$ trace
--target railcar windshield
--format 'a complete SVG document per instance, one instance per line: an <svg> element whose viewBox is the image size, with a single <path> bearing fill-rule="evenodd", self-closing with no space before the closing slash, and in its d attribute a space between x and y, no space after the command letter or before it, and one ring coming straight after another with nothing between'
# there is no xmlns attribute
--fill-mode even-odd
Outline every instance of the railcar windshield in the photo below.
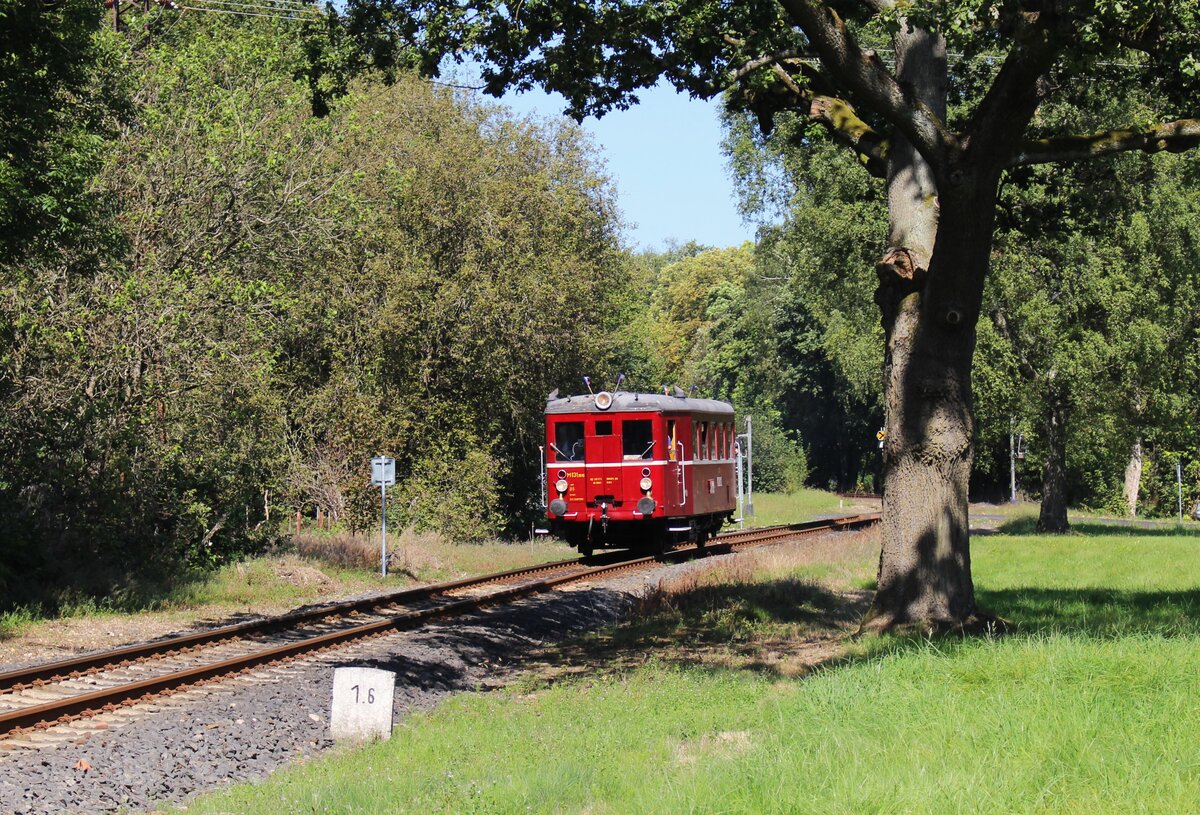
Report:
<svg viewBox="0 0 1200 815"><path fill-rule="evenodd" d="M622 428L622 446L624 459L653 459L653 425L651 420L624 420Z"/></svg>
<svg viewBox="0 0 1200 815"><path fill-rule="evenodd" d="M555 440L552 446L555 456L555 462L572 461L583 461L585 453L584 430L584 422L559 422L555 424Z"/></svg>

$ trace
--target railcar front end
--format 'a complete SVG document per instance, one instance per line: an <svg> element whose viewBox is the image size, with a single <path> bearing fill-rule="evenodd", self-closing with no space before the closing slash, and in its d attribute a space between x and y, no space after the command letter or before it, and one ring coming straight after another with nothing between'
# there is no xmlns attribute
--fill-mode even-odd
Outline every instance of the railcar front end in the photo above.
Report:
<svg viewBox="0 0 1200 815"><path fill-rule="evenodd" d="M546 450L547 518L551 530L587 555L602 547L660 550L683 540L702 544L733 516L737 501L734 450L736 435L733 406L721 401L654 394L602 393L551 399L546 406Z"/></svg>

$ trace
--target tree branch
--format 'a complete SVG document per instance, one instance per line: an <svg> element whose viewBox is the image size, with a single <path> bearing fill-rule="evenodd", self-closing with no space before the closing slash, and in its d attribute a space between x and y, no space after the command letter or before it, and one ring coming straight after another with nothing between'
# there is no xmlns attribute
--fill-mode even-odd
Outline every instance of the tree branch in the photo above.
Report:
<svg viewBox="0 0 1200 815"><path fill-rule="evenodd" d="M803 56L802 52L795 49L785 49L751 59L731 73L733 81L740 81L750 74L760 69L785 60L793 59Z"/></svg>
<svg viewBox="0 0 1200 815"><path fill-rule="evenodd" d="M997 331L1013 350L1017 358L1017 368L1022 377L1028 381L1036 381L1036 369L1029 361L1022 347L1017 343L1015 335L1010 329L1007 319L1002 310L998 309L992 312L993 323Z"/></svg>
<svg viewBox="0 0 1200 815"><path fill-rule="evenodd" d="M809 117L824 125L836 140L855 151L868 171L877 178L887 178L886 159L890 141L857 116L851 105L844 100L828 96L813 96L809 106Z"/></svg>
<svg viewBox="0 0 1200 815"><path fill-rule="evenodd" d="M1042 96L1041 80L1049 70L1058 54L1059 44L1042 12L1020 20L1013 38L1013 44L996 78L976 109L967 128L965 140L969 150L983 156L1007 156L1017 143L1037 108Z"/></svg>
<svg viewBox="0 0 1200 815"><path fill-rule="evenodd" d="M784 110L804 116L823 125L834 140L854 151L869 173L878 178L886 178L886 160L889 140L860 118L848 102L831 94L822 94L819 90L831 90L812 66L793 59L788 60L788 67L770 55L749 61L732 75L742 80L755 69L744 70L752 66L759 69L768 65L778 83L765 94L745 85L740 90L744 104L758 116L762 130L770 133L773 114ZM788 69L799 69L807 81L802 84Z"/></svg>
<svg viewBox="0 0 1200 815"><path fill-rule="evenodd" d="M1126 151L1139 150L1149 153L1164 151L1181 152L1200 146L1200 119L1185 119L1159 125L1143 130L1114 130L1092 135L1049 138L1025 142L1007 163L1009 167L1045 163L1084 160Z"/></svg>
<svg viewBox="0 0 1200 815"><path fill-rule="evenodd" d="M780 0L793 21L804 33L821 58L822 64L864 104L896 126L935 170L946 166L946 152L956 152L960 147L958 137L946 129L940 118L925 104L900 85L872 52L863 53L838 15L818 0Z"/></svg>

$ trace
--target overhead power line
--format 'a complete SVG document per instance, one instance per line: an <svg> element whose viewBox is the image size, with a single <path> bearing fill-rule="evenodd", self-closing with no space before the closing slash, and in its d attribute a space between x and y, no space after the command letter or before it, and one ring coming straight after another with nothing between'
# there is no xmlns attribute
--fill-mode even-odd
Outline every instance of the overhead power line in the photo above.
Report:
<svg viewBox="0 0 1200 815"><path fill-rule="evenodd" d="M219 13L293 21L300 21L321 15L321 10L317 5L299 0L135 0L105 0L105 6L113 10L113 27L120 31L123 6L148 12L153 4L170 10L214 13Z"/></svg>
<svg viewBox="0 0 1200 815"><path fill-rule="evenodd" d="M184 9L194 11L239 14L247 16L263 16L284 19L300 19L304 16L321 13L316 6L297 0L191 0L191 2L178 5Z"/></svg>
<svg viewBox="0 0 1200 815"><path fill-rule="evenodd" d="M198 12L231 14L243 16L260 17L293 21L305 19L297 15L266 12L247 11L210 7L179 5L172 6L181 10Z"/></svg>

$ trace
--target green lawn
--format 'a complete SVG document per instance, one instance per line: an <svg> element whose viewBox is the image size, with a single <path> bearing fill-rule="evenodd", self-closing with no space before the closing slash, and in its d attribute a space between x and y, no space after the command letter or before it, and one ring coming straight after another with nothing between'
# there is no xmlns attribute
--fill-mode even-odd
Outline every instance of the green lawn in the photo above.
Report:
<svg viewBox="0 0 1200 815"><path fill-rule="evenodd" d="M805 488L789 494L755 493L754 498L754 516L746 515L746 525L755 527L787 524L810 520L818 516L834 514L852 514L862 511L878 510L878 501L841 499L837 494L815 489Z"/></svg>
<svg viewBox="0 0 1200 815"><path fill-rule="evenodd" d="M713 617L711 584L694 587L704 604L679 596L670 604L679 647L650 662L502 693L461 696L431 712L408 718L390 742L340 754L195 803L191 811L366 813L736 813L1192 812L1200 810L1200 537L1093 529L1061 538L1022 534L978 538L972 552L980 602L1019 625L1018 633L1001 639L913 641L885 637L862 641L806 678L791 678L753 663L729 668L686 658L687 648L705 640L694 624ZM761 576L760 596L769 596L772 583L801 586L814 565L796 561L789 574ZM784 610L765 604L744 616L761 622L762 636L777 636ZM870 554L859 550L854 568L870 572ZM755 637L754 625L738 627L728 638ZM645 623L626 632L636 640Z"/></svg>

